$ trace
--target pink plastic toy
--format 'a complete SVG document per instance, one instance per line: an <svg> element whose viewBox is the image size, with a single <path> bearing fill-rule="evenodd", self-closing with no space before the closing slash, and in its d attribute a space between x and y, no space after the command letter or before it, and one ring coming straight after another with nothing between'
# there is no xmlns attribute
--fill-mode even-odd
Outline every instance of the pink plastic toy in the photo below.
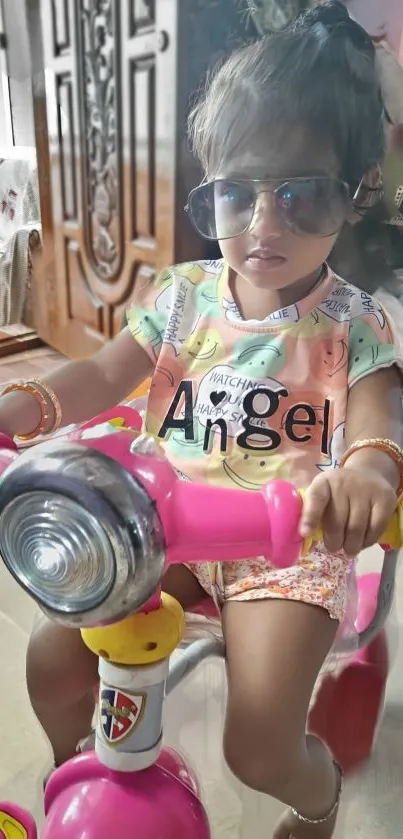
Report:
<svg viewBox="0 0 403 839"><path fill-rule="evenodd" d="M36 825L31 815L17 805L8 802L0 803L0 839L37 839Z"/></svg>
<svg viewBox="0 0 403 839"><path fill-rule="evenodd" d="M328 675L322 684L309 718L309 730L319 736L330 748L336 761L343 767L345 773L355 771L371 754L383 706L389 668L389 658L386 632L383 627L367 644L365 640L366 628L373 623L382 627L380 616L377 611L380 583L379 575L375 573L358 577L358 615L356 623L357 631L364 633L361 644L345 669L338 676Z"/></svg>
<svg viewBox="0 0 403 839"><path fill-rule="evenodd" d="M206 813L199 797L196 781L180 757L168 750L161 755L156 764L143 772L123 773L105 769L92 752L85 753L63 767L49 779L45 795L45 809L48 815L42 839L99 839L104 837L129 838L135 829L141 839L180 839L207 839L210 835ZM88 811L91 815L91 825L84 816ZM107 805L102 804L107 798Z"/></svg>
<svg viewBox="0 0 403 839"><path fill-rule="evenodd" d="M210 839L210 830L195 777L179 755L162 747L162 699L207 655L224 655L223 643L216 639L191 644L169 670L169 657L180 642L183 629L183 613L178 604L160 591L163 574L170 563L241 559L246 555L263 555L281 567L295 561L302 547L298 532L302 498L290 484L280 481L269 484L259 494L181 482L153 438L138 434L140 416L130 408L117 408L67 435L18 455L12 443L0 435L0 553L11 573L53 619L81 629L85 643L101 656L96 751L75 758L52 774L45 792L46 823L41 839L129 839L136 834L143 839ZM397 552L392 550L384 563L381 582L377 574L361 578L358 622L361 649L339 678L325 681L310 717L310 727L329 743L337 760L347 769L354 768L371 753L389 667L383 627L391 604ZM31 817L11 804L0 804L0 839L36 839L36 830ZM401 538L396 516L384 540L397 548ZM198 611L207 611L205 602Z"/></svg>

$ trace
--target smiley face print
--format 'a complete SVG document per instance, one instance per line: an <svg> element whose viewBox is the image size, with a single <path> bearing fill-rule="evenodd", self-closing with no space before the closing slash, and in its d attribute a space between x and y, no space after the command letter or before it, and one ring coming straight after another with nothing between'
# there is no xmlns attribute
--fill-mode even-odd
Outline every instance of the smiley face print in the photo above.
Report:
<svg viewBox="0 0 403 839"><path fill-rule="evenodd" d="M233 366L237 371L241 371L250 378L258 379L259 378L265 379L273 376L279 373L285 365L286 361L286 357L283 339L281 335L256 334L252 335L248 334L239 339L234 346L232 361Z"/></svg>
<svg viewBox="0 0 403 839"><path fill-rule="evenodd" d="M210 328L197 330L186 339L182 346L181 355L183 362L188 370L193 373L204 373L221 361L224 357L225 351L221 335L216 329Z"/></svg>
<svg viewBox="0 0 403 839"><path fill-rule="evenodd" d="M374 368L390 364L395 355L395 347L391 344L380 342L375 332L369 324L361 319L356 319L353 323L350 330L349 351L349 382L356 381L369 372Z"/></svg>
<svg viewBox="0 0 403 839"><path fill-rule="evenodd" d="M267 482L274 479L289 479L290 473L288 462L286 457L280 454L256 449L245 451L235 445L225 457L218 455L212 455L207 465L207 479L209 483L219 484L231 488L245 489L257 491Z"/></svg>

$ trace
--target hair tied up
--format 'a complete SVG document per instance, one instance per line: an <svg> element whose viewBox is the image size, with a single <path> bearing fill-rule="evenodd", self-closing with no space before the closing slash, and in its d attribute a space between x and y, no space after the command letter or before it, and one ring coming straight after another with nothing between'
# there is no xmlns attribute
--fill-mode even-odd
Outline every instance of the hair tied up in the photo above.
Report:
<svg viewBox="0 0 403 839"><path fill-rule="evenodd" d="M339 0L332 0L331 2L319 3L309 9L309 10L305 15L306 20L312 25L316 23L320 23L328 29L332 29L339 24L348 24L351 20L345 5ZM303 17L304 13L303 14L299 17Z"/></svg>
<svg viewBox="0 0 403 839"><path fill-rule="evenodd" d="M297 30L306 29L312 29L319 26L323 27L329 36L349 40L358 50L370 54L373 58L375 54L374 47L371 37L362 26L351 18L345 5L339 0L330 0L330 2L320 2L306 11L302 12L295 21L293 28Z"/></svg>

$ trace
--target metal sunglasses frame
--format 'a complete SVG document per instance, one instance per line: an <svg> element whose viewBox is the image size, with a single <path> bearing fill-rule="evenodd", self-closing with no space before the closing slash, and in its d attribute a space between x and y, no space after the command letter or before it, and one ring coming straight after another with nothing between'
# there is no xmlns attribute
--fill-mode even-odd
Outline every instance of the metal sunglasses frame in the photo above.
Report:
<svg viewBox="0 0 403 839"><path fill-rule="evenodd" d="M328 176L300 176L283 179L277 178L270 179L250 178L220 178L209 180L205 179L189 193L188 200L184 208L195 230L205 239L209 241L217 241L217 237L208 236L201 231L195 223L191 207L192 196L198 193L202 188L216 183L249 184L279 184L275 189L263 189L255 194L255 203L258 194L269 192L275 196L280 189L288 184L304 181L331 181L344 186L346 193L346 216L347 218L350 203L351 212L362 215L382 200L384 193L382 178L379 170L380 181L378 186L372 187L364 183L364 175L361 179L355 192L351 197L350 188L347 182L339 178ZM334 231L324 234L296 233L291 226L285 225L285 227L301 237L316 236L325 238L333 235L341 228L337 227ZM240 232L228 237L218 237L223 239L236 238L248 230L253 220L254 210L251 220ZM358 199L363 200L362 204L358 203Z"/></svg>

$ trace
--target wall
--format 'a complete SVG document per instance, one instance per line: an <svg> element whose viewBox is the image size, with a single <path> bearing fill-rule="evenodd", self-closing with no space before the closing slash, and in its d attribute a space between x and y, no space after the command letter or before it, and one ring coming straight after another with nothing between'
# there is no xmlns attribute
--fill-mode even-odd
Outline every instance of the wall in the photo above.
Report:
<svg viewBox="0 0 403 839"><path fill-rule="evenodd" d="M375 34L378 26L386 25L387 37L391 47L400 55L403 63L403 55L401 52L403 45L403 4L402 0L350 0L347 4L351 13L371 34Z"/></svg>

